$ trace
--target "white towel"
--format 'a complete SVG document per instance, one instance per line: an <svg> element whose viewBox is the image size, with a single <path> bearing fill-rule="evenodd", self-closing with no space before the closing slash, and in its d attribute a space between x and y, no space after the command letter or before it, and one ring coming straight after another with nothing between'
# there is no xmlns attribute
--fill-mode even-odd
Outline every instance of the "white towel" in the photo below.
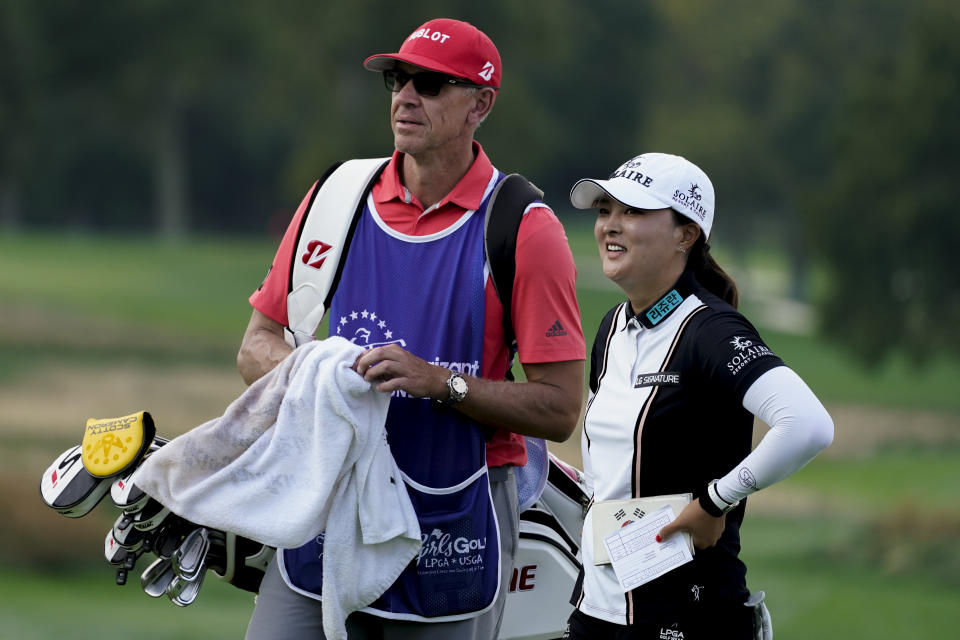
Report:
<svg viewBox="0 0 960 640"><path fill-rule="evenodd" d="M387 442L384 426L390 395L379 393L350 367L363 348L336 336L299 347L273 370L249 387L222 415L174 439L146 460L131 481L178 515L198 524L229 531L275 547L299 547L325 528L323 611L325 632L331 640L346 638L344 620L349 613L368 606L390 586L421 547L418 520Z"/></svg>

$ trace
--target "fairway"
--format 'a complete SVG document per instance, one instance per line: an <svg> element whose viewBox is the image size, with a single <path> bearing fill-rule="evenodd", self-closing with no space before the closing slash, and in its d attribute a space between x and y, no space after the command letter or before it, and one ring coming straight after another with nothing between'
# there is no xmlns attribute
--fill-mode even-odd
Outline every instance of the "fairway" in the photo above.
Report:
<svg viewBox="0 0 960 640"><path fill-rule="evenodd" d="M83 520L62 519L42 505L36 493L40 473L51 460L79 437L84 419L151 410L162 435L174 436L219 414L244 388L235 370L236 349L250 313L246 298L267 272L275 241L196 239L168 245L139 237L0 235L0 407L0 479L7 490L0 503L10 520L0 531L0 638L223 638L241 638L252 608L252 596L216 581L211 575L196 604L184 609L143 595L137 583L142 562L124 587L114 586L111 568L97 563L104 533L116 515L107 502ZM960 460L960 363L943 359L921 367L897 357L877 371L866 371L817 335L759 325L770 346L802 375L824 401L836 421L836 443L800 473L750 499L742 535L749 587L766 590L779 639L953 637L960 598L960 510L957 506ZM578 294L588 346L603 314L623 297L600 273L588 221L566 225L578 269ZM579 435L551 448L564 459L579 465ZM745 290L745 309L760 294Z"/></svg>
<svg viewBox="0 0 960 640"><path fill-rule="evenodd" d="M110 640L134 637L152 640L238 639L242 637L253 608L253 595L212 579L212 573L207 576L201 595L191 607L178 608L166 598L152 599L141 592L135 571L129 583L121 587L113 583L113 575L108 567L90 568L84 570L49 572L4 571L0 583L0 637L21 640L47 640L58 637L74 640Z"/></svg>
<svg viewBox="0 0 960 640"><path fill-rule="evenodd" d="M743 557L748 566L747 582L751 589L765 590L773 619L775 638L780 640L839 639L851 640L943 638L955 637L958 618L957 604L960 599L960 586L955 579L946 582L928 577L921 572L892 572L852 551L867 541L856 536L855 529L837 526L842 521L812 517L803 520L779 519L751 516L749 511L742 533Z"/></svg>

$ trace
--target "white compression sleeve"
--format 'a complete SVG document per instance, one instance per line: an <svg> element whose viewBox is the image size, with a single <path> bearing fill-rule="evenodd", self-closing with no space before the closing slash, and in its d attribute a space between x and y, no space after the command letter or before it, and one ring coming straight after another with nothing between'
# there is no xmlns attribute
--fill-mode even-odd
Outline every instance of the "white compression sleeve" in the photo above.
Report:
<svg viewBox="0 0 960 640"><path fill-rule="evenodd" d="M833 422L823 405L799 376L788 366L774 368L760 376L748 389L743 400L743 407L771 427L756 448L718 482L717 490L720 496L732 503L785 478L800 469L831 443L833 438Z"/></svg>

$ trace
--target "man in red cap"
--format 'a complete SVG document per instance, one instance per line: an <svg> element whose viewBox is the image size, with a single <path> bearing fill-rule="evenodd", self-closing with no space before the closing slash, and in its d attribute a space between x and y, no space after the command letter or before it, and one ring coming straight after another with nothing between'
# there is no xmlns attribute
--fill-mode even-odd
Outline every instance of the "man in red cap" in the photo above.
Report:
<svg viewBox="0 0 960 640"><path fill-rule="evenodd" d="M392 97L389 114L395 150L379 174L373 173L367 188L339 189L354 197L338 201L315 183L293 218L264 283L249 299L254 308L238 357L238 369L249 384L273 368L303 339L303 318L322 316L324 307L290 303L314 269L320 273L334 241L325 239L314 222L359 202L357 220L329 308L330 332L367 347L353 368L391 397L386 423L387 438L420 521L422 550L382 596L345 620L349 638L496 639L519 535L515 467L526 464L525 435L563 442L573 432L581 410L585 348L575 293L575 268L562 225L541 200L525 208L517 236L510 318L515 340L507 344L503 305L491 279L484 244L484 214L492 193L506 175L495 169L473 134L496 102L502 75L500 56L492 41L474 26L457 20L435 19L412 31L397 53L372 55L363 62L367 69L381 72ZM342 628L321 617L323 555L351 551L323 546L323 533L301 549L281 550L265 574L247 638L321 638L341 635ZM527 381L516 383L503 381L515 354L519 358Z"/></svg>

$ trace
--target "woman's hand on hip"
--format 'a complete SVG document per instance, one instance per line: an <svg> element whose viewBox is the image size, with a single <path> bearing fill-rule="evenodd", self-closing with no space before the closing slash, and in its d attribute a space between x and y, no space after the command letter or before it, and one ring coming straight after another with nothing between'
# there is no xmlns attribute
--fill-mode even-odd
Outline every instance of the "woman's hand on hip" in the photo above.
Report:
<svg viewBox="0 0 960 640"><path fill-rule="evenodd" d="M684 531L691 534L695 549L702 549L714 546L722 535L725 527L725 515L715 517L704 511L696 499L687 504L675 520L661 529L658 535L658 541L662 542L678 532Z"/></svg>

